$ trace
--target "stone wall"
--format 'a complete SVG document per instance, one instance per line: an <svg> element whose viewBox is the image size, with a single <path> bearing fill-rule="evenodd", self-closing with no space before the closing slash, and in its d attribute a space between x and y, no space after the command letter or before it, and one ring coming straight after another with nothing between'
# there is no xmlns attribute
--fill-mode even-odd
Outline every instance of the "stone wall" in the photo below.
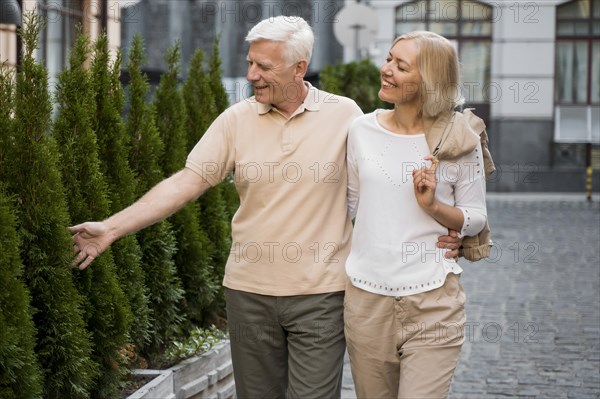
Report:
<svg viewBox="0 0 600 399"><path fill-rule="evenodd" d="M227 341L218 345L206 353L186 360L166 370L137 370L136 374L142 376L156 376L153 380L128 397L128 399L226 399L235 398L235 389L229 342Z"/></svg>

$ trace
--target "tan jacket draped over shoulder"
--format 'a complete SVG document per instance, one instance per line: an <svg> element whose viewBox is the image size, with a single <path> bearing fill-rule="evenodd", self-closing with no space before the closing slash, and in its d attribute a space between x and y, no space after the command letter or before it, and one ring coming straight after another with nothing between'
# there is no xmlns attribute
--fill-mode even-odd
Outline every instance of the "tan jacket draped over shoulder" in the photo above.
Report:
<svg viewBox="0 0 600 399"><path fill-rule="evenodd" d="M488 138L485 124L482 119L473 114L472 109L466 109L462 112L452 111L443 113L436 118L425 119L424 124L426 139L432 155L439 160L451 160L471 152L476 148L478 142L481 143L485 174L487 179L496 170L488 146ZM484 229L476 236L468 236L463 239L461 255L471 261L476 261L490 256L492 244L490 225L486 222Z"/></svg>

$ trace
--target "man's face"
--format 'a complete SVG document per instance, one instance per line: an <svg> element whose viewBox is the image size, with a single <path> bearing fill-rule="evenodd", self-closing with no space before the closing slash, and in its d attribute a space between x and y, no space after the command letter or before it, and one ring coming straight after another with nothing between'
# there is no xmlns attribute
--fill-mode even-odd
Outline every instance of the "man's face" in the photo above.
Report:
<svg viewBox="0 0 600 399"><path fill-rule="evenodd" d="M285 47L285 43L265 40L262 40L251 43L250 45L247 57L248 65L247 80L253 85L255 97L258 103L271 104L277 108L282 109L286 109L286 103L292 102L297 99L302 94L298 92L298 86L296 81L297 63L290 63L284 59L283 54Z"/></svg>

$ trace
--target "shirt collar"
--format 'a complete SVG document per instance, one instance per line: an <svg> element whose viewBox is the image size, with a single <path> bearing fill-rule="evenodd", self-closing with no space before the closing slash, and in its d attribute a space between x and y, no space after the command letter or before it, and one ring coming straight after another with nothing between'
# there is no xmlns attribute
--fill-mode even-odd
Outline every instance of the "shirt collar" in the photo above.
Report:
<svg viewBox="0 0 600 399"><path fill-rule="evenodd" d="M303 81L308 90L308 93L304 101L294 113L295 114L299 113L305 110L312 111L318 111L320 108L320 94L318 89L311 85L311 83L307 81ZM257 103L257 110L259 115L265 114L274 109L273 105L269 104Z"/></svg>

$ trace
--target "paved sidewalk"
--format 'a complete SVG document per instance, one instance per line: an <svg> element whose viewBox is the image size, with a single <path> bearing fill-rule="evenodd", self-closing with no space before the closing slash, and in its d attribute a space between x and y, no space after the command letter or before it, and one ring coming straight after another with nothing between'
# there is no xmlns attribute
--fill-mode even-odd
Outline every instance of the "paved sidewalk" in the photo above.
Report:
<svg viewBox="0 0 600 399"><path fill-rule="evenodd" d="M584 194L502 194L491 193L488 197L488 210L493 239L497 245L490 260L473 263L461 261L464 271L462 280L467 296L467 323L463 351L451 390L450 399L523 398L566 398L573 399L600 398L600 205L597 195L592 203L586 202ZM348 363L345 367L342 399L356 399Z"/></svg>

